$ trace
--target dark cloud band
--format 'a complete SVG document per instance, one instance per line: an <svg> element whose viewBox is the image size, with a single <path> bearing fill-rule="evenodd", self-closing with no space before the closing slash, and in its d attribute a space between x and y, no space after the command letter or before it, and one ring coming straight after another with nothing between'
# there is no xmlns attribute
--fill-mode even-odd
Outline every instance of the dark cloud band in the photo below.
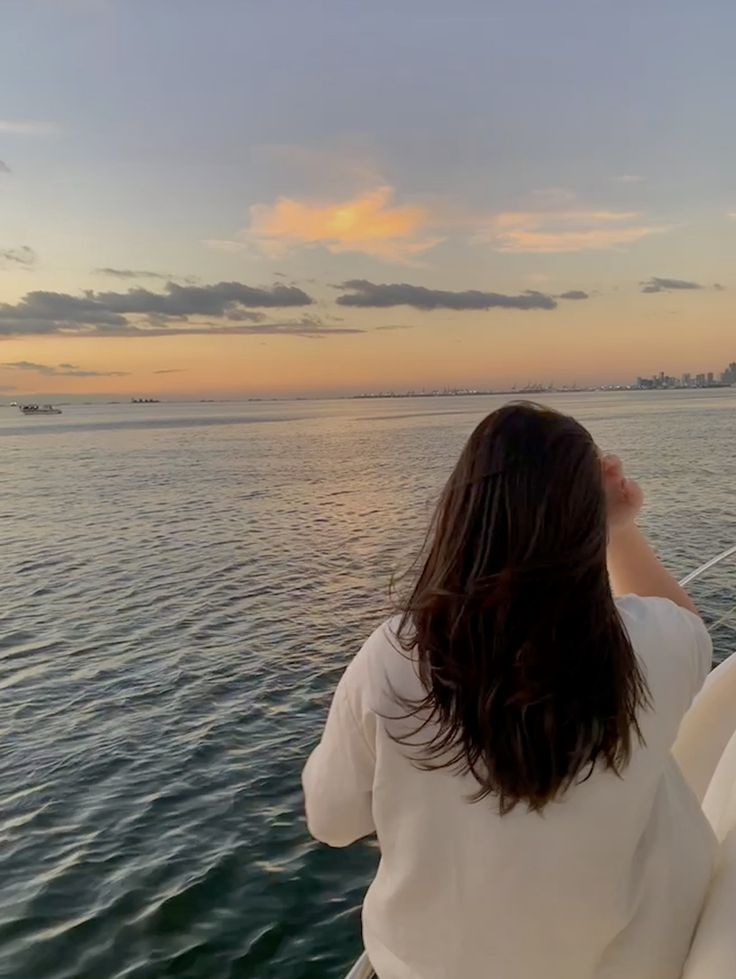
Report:
<svg viewBox="0 0 736 979"><path fill-rule="evenodd" d="M132 288L124 292L98 292L90 290L80 295L45 291L32 291L16 304L0 303L0 336L29 336L50 335L116 337L136 336L141 337L187 335L246 335L255 334L315 336L359 333L363 330L327 326L319 319L306 315L294 321L271 322L261 310L305 307L313 304L313 299L300 288L277 284L268 289L253 287L237 282L223 282L206 286L179 285L169 281L164 292L157 293L141 288Z"/></svg>
<svg viewBox="0 0 736 979"><path fill-rule="evenodd" d="M700 284L692 281L670 278L656 277L653 277L641 283L641 291L644 293L656 293L666 291L689 290L698 290L704 288Z"/></svg>
<svg viewBox="0 0 736 979"><path fill-rule="evenodd" d="M89 377L117 377L128 376L127 372L115 371L96 371L82 369L73 364L66 363L55 366L26 361L1 363L0 368L8 370L25 371L39 374L43 376L66 377L84 378Z"/></svg>
<svg viewBox="0 0 736 979"><path fill-rule="evenodd" d="M148 270L120 269L112 267L102 267L94 269L94 274L127 280L144 278L168 281L177 277L164 273Z"/></svg>
<svg viewBox="0 0 736 979"><path fill-rule="evenodd" d="M0 250L0 263L12 265L29 267L35 264L37 256L33 249L28 246L19 246L21 247L2 250Z"/></svg>
<svg viewBox="0 0 736 979"><path fill-rule="evenodd" d="M388 308L401 305L407 305L422 311L430 311L440 309L458 311L484 311L492 309L551 310L556 308L558 302L551 296L531 290L518 295L509 295L475 290L455 291L430 289L405 283L387 284L375 284L365 280L350 280L343 283L339 288L350 291L337 298L337 304L344 306L362 308Z"/></svg>

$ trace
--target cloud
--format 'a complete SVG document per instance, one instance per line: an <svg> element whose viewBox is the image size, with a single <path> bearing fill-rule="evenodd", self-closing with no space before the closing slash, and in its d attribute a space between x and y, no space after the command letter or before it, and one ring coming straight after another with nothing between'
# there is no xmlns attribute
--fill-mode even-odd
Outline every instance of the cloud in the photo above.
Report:
<svg viewBox="0 0 736 979"><path fill-rule="evenodd" d="M727 212L727 216L729 219L736 220L736 211L731 211L733 212Z"/></svg>
<svg viewBox="0 0 736 979"><path fill-rule="evenodd" d="M153 374L158 375L174 374L177 373L187 372L187 369L160 369L153 371Z"/></svg>
<svg viewBox="0 0 736 979"><path fill-rule="evenodd" d="M279 308L312 305L313 299L295 286L275 285L269 289L252 287L236 282L222 282L214 285L197 287L168 283L164 293L153 293L146 289L134 288L123 293L86 291L81 295L40 291L28 292L18 303L0 303L0 337L56 336L69 337L141 338L192 335L291 335L312 338L363 333L363 329L329 326L316 317L305 315L295 320L270 320L261 312L244 307Z"/></svg>
<svg viewBox="0 0 736 979"><path fill-rule="evenodd" d="M200 336L297 336L305 338L321 338L339 335L353 335L365 333L364 329L331 327L326 326L318 319L306 316L294 321L272 321L256 324L227 326L217 322L196 322L189 325L142 326L126 323L109 327L78 323L31 322L4 320L0 313L0 338L54 335L64 337L128 338L133 337L141 339L157 337Z"/></svg>
<svg viewBox="0 0 736 979"><path fill-rule="evenodd" d="M7 174L11 173L11 169L8 166L4 161L0 160L0 173L7 173Z"/></svg>
<svg viewBox="0 0 736 979"><path fill-rule="evenodd" d="M0 368L12 370L32 372L44 376L67 377L83 378L90 377L117 377L128 376L127 372L115 371L98 371L82 369L72 364L61 364L57 366L52 366L26 361L0 363Z"/></svg>
<svg viewBox="0 0 736 979"><path fill-rule="evenodd" d="M508 212L497 217L495 238L498 251L516 253L559 253L589 250L605 250L636 242L649 235L666 232L668 228L633 223L638 216L635 212L614 212L577 210L566 212L548 212L543 214L528 212Z"/></svg>
<svg viewBox="0 0 736 979"><path fill-rule="evenodd" d="M223 282L206 286L181 286L169 281L164 292L155 293L143 288L132 288L124 292L97 292L89 290L79 295L42 291L30 291L18 303L0 303L0 336L40 336L44 335L114 337L141 337L191 335L295 335L311 337L364 332L357 329L328 326L320 319L306 315L297 320L271 321L261 310L269 308L303 307L313 304L313 299L298 287L277 284L269 288L253 287L237 282Z"/></svg>
<svg viewBox="0 0 736 979"><path fill-rule="evenodd" d="M404 283L386 284L375 284L365 280L350 280L343 283L339 288L350 290L348 294L339 296L336 301L339 305L363 308L386 308L401 305L408 305L423 311L442 309L461 311L470 310L488 310L492 308L521 309L555 309L557 305L555 298L537 291L529 290L519 295L510 295L474 290L458 291L436 290Z"/></svg>
<svg viewBox="0 0 736 979"><path fill-rule="evenodd" d="M29 246L19 246L21 247L4 250L0 250L0 264L6 264L25 267L30 267L35 264L37 257L35 252Z"/></svg>
<svg viewBox="0 0 736 979"><path fill-rule="evenodd" d="M703 288L703 286L695 282L680 279L656 277L652 277L649 279L640 283L642 293L653 293L674 291L681 290L698 290Z"/></svg>
<svg viewBox="0 0 736 979"><path fill-rule="evenodd" d="M93 270L94 274L108 276L113 278L126 279L137 279L146 278L166 281L170 281L179 277L170 274L147 270L142 270L120 269L112 267L101 267ZM191 277L186 277L183 281L190 283L196 281Z"/></svg>
<svg viewBox="0 0 736 979"><path fill-rule="evenodd" d="M498 251L512 253L560 253L610 249L633 243L645 237L670 231L670 226L651 224L645 221L639 212L591 208L578 205L572 192L555 190L535 193L534 206L528 209L502 212L495 215L488 226L476 236L476 241L492 244Z"/></svg>
<svg viewBox="0 0 736 979"><path fill-rule="evenodd" d="M387 183L376 183L349 196L333 197L317 201L294 196L281 196L273 203L252 205L249 226L229 239L205 239L206 247L233 254L254 246L274 260L296 247L321 247L334 254L354 252L405 265L418 265L422 257L450 234L471 234L471 241L493 245L498 251L513 253L564 253L617 248L671 230L670 226L649 221L638 211L597 208L582 204L569 188L548 188L531 191L526 207L483 217L464 210L451 202L400 204L395 202L395 189ZM625 182L634 182L635 175L628 174Z"/></svg>
<svg viewBox="0 0 736 979"><path fill-rule="evenodd" d="M582 290L570 290L556 296L556 298L567 300L584 300L589 298L589 294Z"/></svg>
<svg viewBox="0 0 736 979"><path fill-rule="evenodd" d="M236 309L232 309L224 314L227 320L233 322L250 322L257 323L265 321L267 318L265 314L258 312L248 310Z"/></svg>
<svg viewBox="0 0 736 979"><path fill-rule="evenodd" d="M178 318L196 315L221 316L238 313L243 307L270 308L301 307L313 304L314 300L298 287L275 284L270 288L253 287L234 281L202 286L182 285L168 281L164 293L155 293L143 288L131 288L126 293L110 292L86 292L84 301L96 303L112 313L129 314L154 314Z"/></svg>
<svg viewBox="0 0 736 979"><path fill-rule="evenodd" d="M56 124L49 122L29 120L4 120L0 119L0 134L23 136L50 136L59 134L61 131L60 127Z"/></svg>
<svg viewBox="0 0 736 979"><path fill-rule="evenodd" d="M616 182L626 184L632 184L644 182L646 178L640 175L634 174L624 174L611 178Z"/></svg>
<svg viewBox="0 0 736 979"><path fill-rule="evenodd" d="M427 232L433 221L430 211L421 205L393 205L394 189L388 186L380 186L349 199L319 204L281 196L273 205L256 204L250 209L251 223L242 236L254 242L269 256L276 257L297 246L322 246L332 253L357 252L394 262L410 263L443 240ZM210 241L210 246L230 248L230 243L218 242L216 246Z"/></svg>
<svg viewBox="0 0 736 979"><path fill-rule="evenodd" d="M220 316L239 313L244 307L273 308L310 306L314 301L302 290L294 286L275 285L269 289L249 286L238 282L225 282L204 286L183 286L169 281L164 292L160 293L137 287L124 292L96 292L89 290L78 296L61 293L38 291L30 292L15 308L16 314L35 319L38 315L64 320L68 319L88 323L99 322L122 325L122 317L127 314L150 315L175 318L183 318L195 315ZM7 308L6 304L0 304L0 317Z"/></svg>

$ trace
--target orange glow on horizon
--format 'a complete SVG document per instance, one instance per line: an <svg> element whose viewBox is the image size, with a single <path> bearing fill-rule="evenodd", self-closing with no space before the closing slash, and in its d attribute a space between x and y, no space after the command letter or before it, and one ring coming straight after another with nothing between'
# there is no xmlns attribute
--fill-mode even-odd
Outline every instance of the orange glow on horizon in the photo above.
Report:
<svg viewBox="0 0 736 979"><path fill-rule="evenodd" d="M5 401L38 393L85 395L189 397L316 393L454 386L507 386L530 383L630 383L638 374L719 371L736 358L729 293L703 291L681 296L611 295L577 303L568 301L553 311L499 310L484 312L418 314L410 310L351 310L351 324L366 332L311 339L289 336L211 336L102 339L47 337L1 341L0 364L33 362L53 371L69 364L91 376L68 377L0 366L0 396ZM122 376L101 376L108 372L121 372Z"/></svg>

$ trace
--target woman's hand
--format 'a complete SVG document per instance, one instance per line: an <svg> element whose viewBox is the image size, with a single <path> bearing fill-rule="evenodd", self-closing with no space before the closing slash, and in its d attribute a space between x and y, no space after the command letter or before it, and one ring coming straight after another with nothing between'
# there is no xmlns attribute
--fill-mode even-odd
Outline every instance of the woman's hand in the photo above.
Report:
<svg viewBox="0 0 736 979"><path fill-rule="evenodd" d="M643 505L643 493L638 483L625 477L621 460L618 456L609 454L602 456L601 461L604 488L607 504L608 525L610 530L616 530L633 524Z"/></svg>
<svg viewBox="0 0 736 979"><path fill-rule="evenodd" d="M608 567L613 594L618 596L634 594L644 597L663 597L697 615L698 611L687 593L667 571L658 559L635 522L643 503L643 493L638 484L624 476L621 460L612 454L601 457L603 483L606 499L609 532L607 554Z"/></svg>

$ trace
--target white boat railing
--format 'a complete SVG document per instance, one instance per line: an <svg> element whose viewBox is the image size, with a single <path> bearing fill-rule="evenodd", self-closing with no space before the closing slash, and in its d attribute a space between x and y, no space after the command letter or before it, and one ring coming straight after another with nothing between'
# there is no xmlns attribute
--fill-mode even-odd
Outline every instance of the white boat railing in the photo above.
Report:
<svg viewBox="0 0 736 979"><path fill-rule="evenodd" d="M375 973L365 952L355 964L344 979L374 979Z"/></svg>
<svg viewBox="0 0 736 979"><path fill-rule="evenodd" d="M694 570L683 577L678 583L684 587L718 564L730 557L736 554L736 544L730 546L714 557L705 562ZM736 604L714 622L708 626L708 631L712 633L728 620L732 618L736 612Z"/></svg>
<svg viewBox="0 0 736 979"><path fill-rule="evenodd" d="M696 568L680 579L679 584L684 587L724 560L736 554L736 543ZM375 979L376 975L365 951L344 979ZM712 632L736 613L736 605L725 614L709 626L709 631Z"/></svg>
<svg viewBox="0 0 736 979"><path fill-rule="evenodd" d="M699 577L708 570L734 554L736 554L736 543L701 565L691 572L686 575L680 580L679 584L684 587L692 581Z"/></svg>

